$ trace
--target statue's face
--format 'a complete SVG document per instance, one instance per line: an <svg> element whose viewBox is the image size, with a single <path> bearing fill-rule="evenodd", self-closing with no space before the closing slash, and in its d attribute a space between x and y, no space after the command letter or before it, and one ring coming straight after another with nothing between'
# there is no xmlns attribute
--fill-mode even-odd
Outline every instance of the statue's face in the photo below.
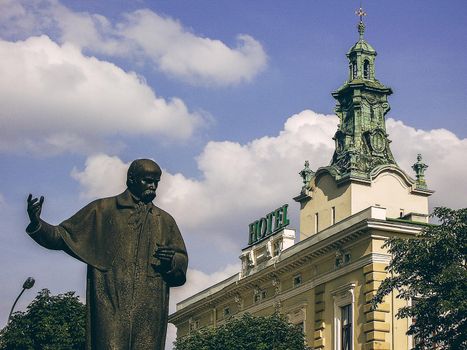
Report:
<svg viewBox="0 0 467 350"><path fill-rule="evenodd" d="M159 169L154 166L150 163L144 163L142 168L135 174L135 178L130 187L131 192L145 203L149 203L155 199L156 195L156 189L157 189L161 174Z"/></svg>

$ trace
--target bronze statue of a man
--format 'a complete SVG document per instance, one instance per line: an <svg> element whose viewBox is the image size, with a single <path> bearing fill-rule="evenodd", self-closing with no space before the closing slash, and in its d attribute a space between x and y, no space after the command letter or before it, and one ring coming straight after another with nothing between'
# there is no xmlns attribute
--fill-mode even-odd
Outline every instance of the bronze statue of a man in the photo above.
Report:
<svg viewBox="0 0 467 350"><path fill-rule="evenodd" d="M120 195L93 201L67 220L56 226L51 225L40 219L40 215L44 198L36 199L30 194L27 201L30 223L26 230L31 237L42 246L50 249L61 250L87 264L87 335L86 344L88 350L126 349L157 350L164 350L168 315L169 288L185 284L188 259L184 242L175 221L170 215L153 204L161 174L161 169L154 161L146 159L137 159L130 165L127 178L127 189Z"/></svg>

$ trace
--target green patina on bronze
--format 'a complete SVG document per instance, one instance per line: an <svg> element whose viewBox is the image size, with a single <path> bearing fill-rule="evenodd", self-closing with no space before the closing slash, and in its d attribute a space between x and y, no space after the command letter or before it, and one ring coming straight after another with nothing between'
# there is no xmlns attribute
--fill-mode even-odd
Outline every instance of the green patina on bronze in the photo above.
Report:
<svg viewBox="0 0 467 350"><path fill-rule="evenodd" d="M301 192L302 194L306 194L307 192L309 183L311 179L314 175L315 173L310 169L308 160L306 160L304 164L304 169L302 169L299 173L300 177L301 176L303 183L302 189Z"/></svg>
<svg viewBox="0 0 467 350"><path fill-rule="evenodd" d="M422 162L422 155L418 153L417 157L417 161L412 167L416 174L416 187L422 189L427 189L427 186L424 173L425 171L428 167L429 166Z"/></svg>
<svg viewBox="0 0 467 350"><path fill-rule="evenodd" d="M386 132L385 117L389 110L388 96L392 94L392 90L378 81L375 76L375 59L377 54L373 47L364 40L364 34L365 26L361 18L358 27L360 37L357 43L346 53L349 60L349 76L345 84L331 94L337 101L335 111L340 120L337 131L334 137L336 148L329 169L338 180L349 177L369 179L371 171L378 166L391 164L397 165L389 147L390 141Z"/></svg>
<svg viewBox="0 0 467 350"><path fill-rule="evenodd" d="M376 79L375 64L377 53L373 47L364 39L365 25L362 18L367 14L360 7L356 13L360 18L358 25L359 40L352 46L346 55L349 61L349 69L348 78L342 86L331 94L336 100L335 114L340 118L337 130L333 138L335 142L335 149L329 166L321 167L314 172L309 168L309 162L305 161L305 167L299 174L303 182L300 194L292 199L304 206L311 198L312 182L325 174L330 174L335 180L339 186L350 181L360 182L369 184L382 171L387 170L394 171L402 175L413 188L426 194L434 193L427 186L424 175L427 165L421 162L421 155L412 168L416 174L416 180L412 179L398 166L390 149L390 140L386 131L385 116L391 110L387 99L392 93L391 88L386 86Z"/></svg>

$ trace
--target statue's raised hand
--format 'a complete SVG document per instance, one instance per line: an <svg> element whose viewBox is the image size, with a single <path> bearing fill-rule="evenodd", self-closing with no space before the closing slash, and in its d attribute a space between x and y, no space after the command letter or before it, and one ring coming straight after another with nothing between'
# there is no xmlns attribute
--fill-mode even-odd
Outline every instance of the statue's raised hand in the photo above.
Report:
<svg viewBox="0 0 467 350"><path fill-rule="evenodd" d="M38 227L40 223L40 216L44 199L43 195L39 198L41 199L31 197L33 196L30 193L27 199L27 210L30 221L33 227Z"/></svg>

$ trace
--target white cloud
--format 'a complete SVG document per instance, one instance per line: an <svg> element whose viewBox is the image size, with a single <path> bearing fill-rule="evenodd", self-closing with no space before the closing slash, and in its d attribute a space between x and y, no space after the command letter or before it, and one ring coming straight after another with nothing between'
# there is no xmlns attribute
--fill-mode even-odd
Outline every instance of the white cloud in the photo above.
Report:
<svg viewBox="0 0 467 350"><path fill-rule="evenodd" d="M81 195L86 198L99 197L107 197L116 195L124 191L126 187L126 175L129 165L123 162L117 157L112 157L102 154L98 154L91 156L86 160L85 167L86 171L80 172L75 168L72 170L71 175L74 179L78 181L85 190Z"/></svg>
<svg viewBox="0 0 467 350"><path fill-rule="evenodd" d="M208 286L211 286L228 278L240 272L240 264L229 264L220 270L210 274L194 269L188 269L187 276L187 281L185 285L179 288L175 288L171 289L170 300L170 312L174 312L176 304L177 303L203 290Z"/></svg>
<svg viewBox="0 0 467 350"><path fill-rule="evenodd" d="M171 289L170 294L170 313L175 312L175 304L203 290L208 286L211 286L232 276L240 271L240 264L234 264L232 265L228 265L222 269L211 274L208 274L195 269L189 269L187 273L187 281L185 285L181 287ZM170 323L167 330L166 349L172 349L172 344L176 338L176 327Z"/></svg>
<svg viewBox="0 0 467 350"><path fill-rule="evenodd" d="M176 327L172 324L169 323L167 329L166 341L165 350L169 350L173 349L173 343L176 339L177 335L177 331Z"/></svg>
<svg viewBox="0 0 467 350"><path fill-rule="evenodd" d="M232 48L218 40L200 36L195 34L178 21L167 16L162 16L150 10L140 10L122 14L123 19L119 22L113 22L101 15L84 12L74 12L56 0L13 2L5 0L0 5L0 18L4 35L11 36L24 34L33 35L57 32L62 42L68 42L96 53L125 56L133 59L148 60L166 74L191 83L198 84L230 85L250 80L266 67L267 57L260 43L249 35L242 34L237 36L237 46Z"/></svg>
<svg viewBox="0 0 467 350"><path fill-rule="evenodd" d="M10 36L20 35L23 33L29 33L29 35L37 28L39 19L31 11L27 11L25 7L21 3L16 0L0 0L0 27L3 37Z"/></svg>
<svg viewBox="0 0 467 350"><path fill-rule="evenodd" d="M0 103L2 107L0 114L1 131L0 150L23 150L36 151L42 154L66 151L91 152L96 150L96 145L103 144L102 137L118 134L158 135L178 139L185 139L191 136L194 130L201 122L201 117L195 113L191 113L180 99L175 98L167 100L156 96L153 90L143 80L134 73L124 71L111 63L91 57L84 56L78 48L70 44L58 45L46 36L28 38L24 41L12 42L0 40L0 55L2 63L0 67Z"/></svg>
<svg viewBox="0 0 467 350"><path fill-rule="evenodd" d="M183 231L194 237L208 237L213 242L222 242L222 246L226 249L238 248L245 243L247 226L249 221L284 203L291 203L291 198L299 193L301 182L298 173L305 159L309 159L312 169L327 165L331 158L334 147L332 137L336 129L337 117L323 115L307 110L293 116L288 119L279 135L271 137L265 136L243 145L235 142L209 142L197 160L202 175L202 179L191 179L179 173L175 174L164 172L158 192L157 204L174 215ZM452 133L443 129L427 131L417 130L389 118L388 128L392 141L392 149L400 165L408 174L413 175L410 166L415 162L417 153L423 153L426 161L430 166L426 174L429 187L437 191L430 201L433 206L443 205L454 207L465 206L465 200L462 194L467 192L467 183L462 177L467 171L467 164L459 161L467 151L467 140L458 138ZM89 174L96 174L102 163L106 166L113 163L106 162L107 156L101 155L102 160L91 167L89 162L81 172L76 171L75 175L83 187L83 192L89 197L96 197L109 194L105 189L109 181L123 181L119 178L115 180L105 177L100 185L99 179L92 187L84 178L94 179L99 177ZM298 209L293 202L290 211ZM451 184L457 184L454 192Z"/></svg>
<svg viewBox="0 0 467 350"><path fill-rule="evenodd" d="M120 34L125 38L131 40L149 57L157 64L162 71L193 83L235 84L244 81L249 81L259 72L264 69L267 59L261 44L249 35L237 35L237 47L231 49L221 41L198 36L184 28L180 22L168 17L163 17L149 10L139 10L126 16L126 22L118 24Z"/></svg>
<svg viewBox="0 0 467 350"><path fill-rule="evenodd" d="M444 129L436 129L427 131L414 128L406 125L401 121L397 121L393 119L388 119L387 124L388 131L392 139L391 148L398 163L409 175L414 176L411 166L416 162L416 157L418 153L422 154L424 162L429 166L425 173L428 187L436 192L430 199L431 207L438 206L447 206L453 208L467 207L467 202L465 198L465 193L467 193L467 182L464 177L467 172L467 164L464 160L467 153L467 138L459 139L455 134L448 130Z"/></svg>
<svg viewBox="0 0 467 350"><path fill-rule="evenodd" d="M291 200L300 191L301 183L298 173L305 159L309 159L314 168L328 163L333 145L331 137L337 125L337 117L318 114L311 111L304 111L289 118L278 136L261 138L244 145L232 142L209 142L198 159L198 166L204 177L200 180L188 178L179 173L173 174L164 171L158 191L157 204L171 213L177 220L183 231L191 235L202 235L209 238L212 242L223 242L219 246L226 250L239 249L238 245L244 244L246 239L245 229L249 221ZM110 162L105 154L89 159L82 171L75 170L72 176L80 182L85 196L92 198L114 194L108 191L111 182L115 182L115 189L123 183L120 175L114 179L100 176L101 168L106 168L115 162L115 157ZM114 171L104 170L114 174L123 171L120 162ZM85 179L95 179L93 183Z"/></svg>
<svg viewBox="0 0 467 350"><path fill-rule="evenodd" d="M47 34L59 38L61 43L71 43L80 48L85 47L96 51L110 54L114 54L127 52L129 48L122 38L115 37L114 33L115 29L110 21L102 15L85 12L75 12L63 5L57 0L0 0L0 22L1 36L4 38L20 38L25 39L30 36L38 36L43 34Z"/></svg>
<svg viewBox="0 0 467 350"><path fill-rule="evenodd" d="M331 136L336 128L337 117L318 114L311 111L304 111L289 118L278 136L274 137L266 136L244 145L233 142L209 142L198 159L198 166L203 175L202 181L185 178L182 174L167 175L167 181L160 191L160 204L170 209L176 217L181 217L188 212L193 214L184 219L184 223L189 229L205 226L205 223L228 226L242 220L244 225L256 214L262 215L264 210L271 210L285 202L290 202L291 197L298 194L301 185L298 173L305 159L309 159L314 168L328 163L333 143Z"/></svg>

